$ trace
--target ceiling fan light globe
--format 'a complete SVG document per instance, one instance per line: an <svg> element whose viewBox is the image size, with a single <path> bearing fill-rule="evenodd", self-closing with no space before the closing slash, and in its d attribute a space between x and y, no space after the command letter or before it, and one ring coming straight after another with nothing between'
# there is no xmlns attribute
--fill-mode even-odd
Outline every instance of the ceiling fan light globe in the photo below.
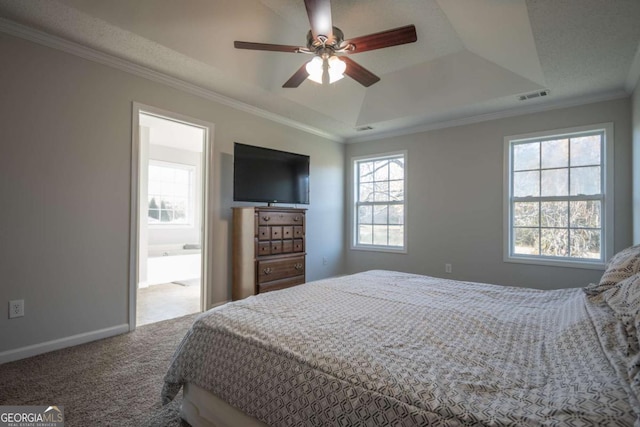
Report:
<svg viewBox="0 0 640 427"><path fill-rule="evenodd" d="M344 74L331 73L333 72L329 71L329 72L329 83L331 84L340 80L343 78L344 78Z"/></svg>
<svg viewBox="0 0 640 427"><path fill-rule="evenodd" d="M328 60L329 69L328 67L329 79L329 83L333 83L340 80L340 79L344 78L344 72L346 69L346 64L336 56L331 56Z"/></svg>
<svg viewBox="0 0 640 427"><path fill-rule="evenodd" d="M336 56L331 56L328 61L329 65L329 68L330 72L333 71L340 74L344 74L345 70L346 70L346 66L345 62L340 59Z"/></svg>
<svg viewBox="0 0 640 427"><path fill-rule="evenodd" d="M322 84L323 66L323 60L319 57L315 56L312 60L307 63L305 68L309 75L308 79L317 83Z"/></svg>

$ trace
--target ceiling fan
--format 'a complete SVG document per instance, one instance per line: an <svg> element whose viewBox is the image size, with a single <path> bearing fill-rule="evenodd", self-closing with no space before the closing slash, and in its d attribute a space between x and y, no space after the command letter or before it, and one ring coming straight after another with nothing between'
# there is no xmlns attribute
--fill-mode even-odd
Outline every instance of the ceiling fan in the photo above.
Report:
<svg viewBox="0 0 640 427"><path fill-rule="evenodd" d="M333 83L347 75L367 88L381 79L351 59L343 54L352 54L415 42L417 37L414 24L346 40L343 33L339 28L332 26L331 5L330 0L305 0L305 5L311 28L307 35L307 47L239 41L234 41L234 48L242 49L309 54L315 56L312 60L303 65L293 75L283 86L283 88L296 88L307 78L318 83Z"/></svg>

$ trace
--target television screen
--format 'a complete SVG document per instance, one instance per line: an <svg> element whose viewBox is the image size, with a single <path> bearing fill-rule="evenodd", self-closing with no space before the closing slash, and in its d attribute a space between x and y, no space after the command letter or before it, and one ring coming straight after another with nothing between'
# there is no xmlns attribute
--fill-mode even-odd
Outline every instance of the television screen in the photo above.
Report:
<svg viewBox="0 0 640 427"><path fill-rule="evenodd" d="M243 144L235 142L234 147L234 201L300 204L309 204L309 156L270 149Z"/></svg>

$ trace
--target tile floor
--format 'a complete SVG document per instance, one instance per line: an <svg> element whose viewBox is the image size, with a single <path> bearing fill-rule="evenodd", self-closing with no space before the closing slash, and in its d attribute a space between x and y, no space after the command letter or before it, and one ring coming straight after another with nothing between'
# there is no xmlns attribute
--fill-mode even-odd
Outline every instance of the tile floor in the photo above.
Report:
<svg viewBox="0 0 640 427"><path fill-rule="evenodd" d="M136 322L136 326L157 322L163 320L174 318L201 311L200 308L200 287L199 280L186 281L190 286L184 286L173 283L161 284L138 289L137 299Z"/></svg>

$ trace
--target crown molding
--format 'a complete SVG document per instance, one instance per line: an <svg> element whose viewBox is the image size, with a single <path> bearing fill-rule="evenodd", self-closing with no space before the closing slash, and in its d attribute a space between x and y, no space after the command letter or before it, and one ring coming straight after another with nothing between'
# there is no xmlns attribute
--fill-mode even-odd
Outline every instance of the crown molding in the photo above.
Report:
<svg viewBox="0 0 640 427"><path fill-rule="evenodd" d="M371 141L413 134L435 130L460 126L495 120L563 108L567 108L599 102L614 100L624 98L629 96L628 92L624 90L619 90L597 95L574 98L567 100L530 106L484 114L462 118L403 128L360 137L347 138L345 142L347 144Z"/></svg>
<svg viewBox="0 0 640 427"><path fill-rule="evenodd" d="M177 78L134 63L129 61L65 39L0 17L0 31L32 42L52 48L141 77L200 97L283 125L334 141L343 143L346 139L325 131L228 97Z"/></svg>

